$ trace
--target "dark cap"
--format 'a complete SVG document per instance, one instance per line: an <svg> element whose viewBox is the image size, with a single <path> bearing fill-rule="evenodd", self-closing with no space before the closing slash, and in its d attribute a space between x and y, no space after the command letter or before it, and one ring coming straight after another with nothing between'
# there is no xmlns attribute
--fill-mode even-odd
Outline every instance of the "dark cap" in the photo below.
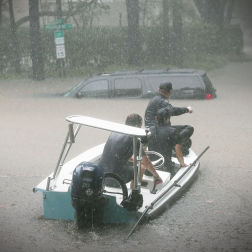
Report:
<svg viewBox="0 0 252 252"><path fill-rule="evenodd" d="M159 88L164 91L167 92L169 92L172 88L172 83L170 82L166 82L159 85L161 86Z"/></svg>
<svg viewBox="0 0 252 252"><path fill-rule="evenodd" d="M171 114L171 110L170 112L169 108L165 107L166 108L162 108L157 111L157 119L159 122L162 121L167 120L165 119L170 118Z"/></svg>

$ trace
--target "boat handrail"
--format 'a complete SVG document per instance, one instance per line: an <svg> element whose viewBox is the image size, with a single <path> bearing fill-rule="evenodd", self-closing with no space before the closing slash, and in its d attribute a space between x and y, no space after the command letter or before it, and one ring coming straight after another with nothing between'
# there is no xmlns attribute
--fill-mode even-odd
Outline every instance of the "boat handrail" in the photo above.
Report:
<svg viewBox="0 0 252 252"><path fill-rule="evenodd" d="M76 137L81 127L81 125L78 125L74 132L73 124L69 124L68 126L68 130L61 152L58 160L52 177L48 177L46 189L48 191L50 187L50 183L52 179L56 180L57 176L59 173L62 167L69 152L72 145L75 141L75 137Z"/></svg>

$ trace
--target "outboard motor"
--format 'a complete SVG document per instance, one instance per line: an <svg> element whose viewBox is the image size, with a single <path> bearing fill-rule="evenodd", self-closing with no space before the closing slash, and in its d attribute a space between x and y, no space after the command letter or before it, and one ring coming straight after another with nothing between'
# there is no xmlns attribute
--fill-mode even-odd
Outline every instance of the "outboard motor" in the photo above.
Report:
<svg viewBox="0 0 252 252"><path fill-rule="evenodd" d="M102 169L98 166L92 163L88 162L81 162L75 169L72 177L71 192L72 204L75 209L75 221L78 228L89 227L93 225L94 223L97 224L101 223L103 216L103 208L106 202L106 198L102 195L102 187L103 173Z"/></svg>

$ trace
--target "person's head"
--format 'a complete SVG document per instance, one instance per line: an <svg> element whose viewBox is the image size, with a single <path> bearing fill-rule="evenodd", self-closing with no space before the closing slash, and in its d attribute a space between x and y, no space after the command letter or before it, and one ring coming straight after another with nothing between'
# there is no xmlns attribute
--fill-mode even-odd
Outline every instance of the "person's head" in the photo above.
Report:
<svg viewBox="0 0 252 252"><path fill-rule="evenodd" d="M170 82L167 82L160 84L159 89L159 93L165 96L166 99L167 97L167 100L170 96L172 92L172 83Z"/></svg>
<svg viewBox="0 0 252 252"><path fill-rule="evenodd" d="M168 121L169 123L170 117L170 110L167 108L162 108L157 111L157 115L156 117L159 125L163 125L167 123Z"/></svg>
<svg viewBox="0 0 252 252"><path fill-rule="evenodd" d="M142 125L142 117L138 114L133 113L133 114L128 115L126 119L125 124L130 126L139 127L139 129Z"/></svg>

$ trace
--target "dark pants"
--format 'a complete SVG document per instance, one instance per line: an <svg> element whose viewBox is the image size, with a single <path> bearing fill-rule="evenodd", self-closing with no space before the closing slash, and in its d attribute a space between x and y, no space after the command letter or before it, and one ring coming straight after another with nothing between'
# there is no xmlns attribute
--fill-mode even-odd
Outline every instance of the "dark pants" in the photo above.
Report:
<svg viewBox="0 0 252 252"><path fill-rule="evenodd" d="M182 139L182 142L184 142L189 139L192 135L194 131L194 128L192 126L186 125L172 125L172 127L178 129L179 131L180 138Z"/></svg>
<svg viewBox="0 0 252 252"><path fill-rule="evenodd" d="M172 127L178 129L181 141L181 150L184 156L188 155L189 151L190 146L191 148L192 142L190 138L192 135L194 131L194 128L192 126L186 125L172 125ZM174 149L173 152L173 156L176 156L175 151Z"/></svg>

